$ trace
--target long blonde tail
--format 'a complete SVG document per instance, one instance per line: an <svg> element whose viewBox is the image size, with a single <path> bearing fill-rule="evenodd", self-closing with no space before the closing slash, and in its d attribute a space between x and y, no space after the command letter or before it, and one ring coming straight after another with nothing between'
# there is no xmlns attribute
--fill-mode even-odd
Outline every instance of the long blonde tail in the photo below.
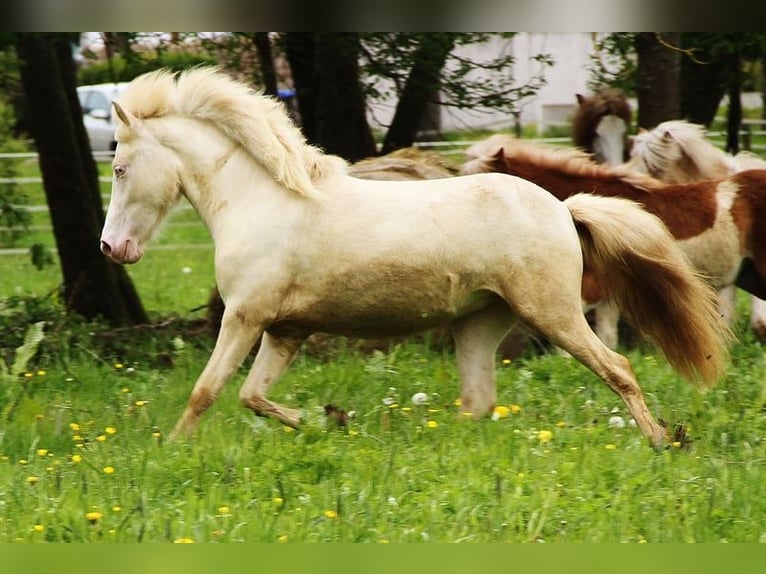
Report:
<svg viewBox="0 0 766 574"><path fill-rule="evenodd" d="M710 387L723 375L728 357L728 344L733 337L717 309L717 294L693 269L664 224L631 200L579 194L565 200L577 227L583 252L585 269L592 271L600 284L640 333L658 345L671 365L683 376L700 387Z"/></svg>

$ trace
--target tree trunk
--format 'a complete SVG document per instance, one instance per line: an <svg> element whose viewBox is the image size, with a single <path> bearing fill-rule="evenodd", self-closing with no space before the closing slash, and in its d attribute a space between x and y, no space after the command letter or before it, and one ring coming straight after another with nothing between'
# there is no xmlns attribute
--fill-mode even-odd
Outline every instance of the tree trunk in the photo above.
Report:
<svg viewBox="0 0 766 574"><path fill-rule="evenodd" d="M316 59L315 68L318 74L316 89L316 144L329 153L338 155L352 162L374 155L376 151L376 145L366 117L365 99L360 86L358 65L359 45L358 33L318 33L316 39Z"/></svg>
<svg viewBox="0 0 766 574"><path fill-rule="evenodd" d="M725 58L726 66L729 71L728 94L727 129L725 150L729 153L734 154L738 153L740 147L739 142L739 132L742 122L742 113L741 90L742 76L739 72L741 65L740 59L738 54L733 54Z"/></svg>
<svg viewBox="0 0 766 574"><path fill-rule="evenodd" d="M295 90L299 117L302 130L309 142L317 143L316 128L316 72L314 66L315 62L316 42L313 33L295 33L284 34L285 52L289 63Z"/></svg>
<svg viewBox="0 0 766 574"><path fill-rule="evenodd" d="M722 99L726 91L723 69L721 61L703 53L696 61L689 57L683 57L681 63L681 116L691 122L710 127L715 117ZM694 49L699 41L695 33L683 33L683 49Z"/></svg>
<svg viewBox="0 0 766 574"><path fill-rule="evenodd" d="M385 154L400 148L408 147L412 145L423 122L430 103L438 91L442 69L454 45L454 38L452 34L434 34L429 40L422 43L415 54L414 62L397 105L394 117L384 139L381 152Z"/></svg>
<svg viewBox="0 0 766 574"><path fill-rule="evenodd" d="M680 118L680 68L679 53L669 46L679 46L680 35L676 33L661 33L661 42L656 32L637 33L635 43L638 61L636 77L638 108L637 126L650 129L663 121Z"/></svg>
<svg viewBox="0 0 766 574"><path fill-rule="evenodd" d="M255 45L265 94L277 96L277 82L271 46L271 41L267 32L255 32L252 38L253 44Z"/></svg>
<svg viewBox="0 0 766 574"><path fill-rule="evenodd" d="M63 295L66 308L87 318L101 317L111 323L120 325L146 323L148 319L131 281L124 268L109 261L99 250L99 237L104 218L97 171L82 121L82 115L76 91L76 71L71 50L71 35L56 33L23 33L19 35L17 48L21 63L21 78L27 106L29 128L37 148L42 177L64 280Z"/></svg>

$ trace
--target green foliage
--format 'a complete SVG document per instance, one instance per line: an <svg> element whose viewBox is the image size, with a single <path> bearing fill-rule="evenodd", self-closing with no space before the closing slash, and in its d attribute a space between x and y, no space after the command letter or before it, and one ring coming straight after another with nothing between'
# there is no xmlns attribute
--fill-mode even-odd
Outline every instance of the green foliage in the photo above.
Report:
<svg viewBox="0 0 766 574"><path fill-rule="evenodd" d="M40 344L45 337L44 332L45 322L38 322L30 325L26 332L23 344L16 349L14 358L9 368L4 359L0 356L0 383L2 387L0 394L0 406L1 420L5 422L11 421L16 408L24 396L27 389L27 379L23 377L28 365L36 353Z"/></svg>
<svg viewBox="0 0 766 574"><path fill-rule="evenodd" d="M115 55L109 60L95 62L82 67L78 72L78 81L79 85L130 81L138 75L165 67L175 70L181 70L198 65L215 63L214 59L208 55L179 51L163 51L157 57L137 56L128 60L120 55Z"/></svg>

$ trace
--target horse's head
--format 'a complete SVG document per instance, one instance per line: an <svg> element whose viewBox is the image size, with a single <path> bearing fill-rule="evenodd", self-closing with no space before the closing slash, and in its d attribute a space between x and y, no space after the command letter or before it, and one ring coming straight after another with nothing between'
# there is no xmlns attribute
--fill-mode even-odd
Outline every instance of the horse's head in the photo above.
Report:
<svg viewBox="0 0 766 574"><path fill-rule="evenodd" d="M138 118L114 102L114 109L118 121L116 137L118 143L113 162L113 175L111 197L101 237L101 251L117 263L136 263L143 254L143 246L150 238L170 209L181 197L181 161L173 150L157 138L147 125L147 121Z"/></svg>
<svg viewBox="0 0 766 574"><path fill-rule="evenodd" d="M683 155L683 150L671 129L663 129L659 126L651 131L640 127L633 140L628 165L632 170L647 174L661 180L667 179L667 173L675 165L679 164Z"/></svg>
<svg viewBox="0 0 766 574"><path fill-rule="evenodd" d="M632 114L629 102L621 90L608 88L598 91L591 97L580 94L576 94L578 106L572 119L573 141L574 145L593 155L596 162L612 165L619 165L627 158L628 136L628 130L631 122Z"/></svg>

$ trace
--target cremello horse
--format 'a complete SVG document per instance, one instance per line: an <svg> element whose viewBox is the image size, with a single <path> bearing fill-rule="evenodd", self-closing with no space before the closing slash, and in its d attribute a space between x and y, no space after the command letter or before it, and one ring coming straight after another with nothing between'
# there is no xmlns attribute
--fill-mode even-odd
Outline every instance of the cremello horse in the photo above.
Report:
<svg viewBox="0 0 766 574"><path fill-rule="evenodd" d="M630 153L631 159L626 165L631 169L648 174L666 183L683 184L707 180L718 180L728 178L736 173L750 169L766 169L766 162L754 153L742 151L734 155L729 154L714 145L708 137L707 131L703 126L682 120L670 120L659 124L651 130L641 129L636 136ZM760 340L766 340L766 301L753 296L751 300L750 325ZM735 303L735 287L729 286L721 290L721 307L730 324L734 319Z"/></svg>
<svg viewBox="0 0 766 574"><path fill-rule="evenodd" d="M727 332L716 312L714 292L695 275L661 222L630 201L579 195L562 202L531 182L499 173L425 181L371 181L350 177L345 162L306 144L280 104L211 69L196 68L176 76L163 70L135 78L114 108L118 122L112 193L101 239L101 250L118 263L135 263L141 258L145 245L173 205L185 196L210 230L215 246L216 279L226 306L216 345L171 436L191 432L260 337L262 344L238 394L244 407L296 427L301 412L268 400L267 391L289 365L303 341L315 331L355 336L401 335L445 324L452 326L461 381L462 411L476 417L490 413L495 403L494 352L500 340L520 318L595 372L625 403L644 435L656 447L666 438L666 430L650 413L627 359L607 348L590 329L579 306L583 265L593 270L619 303L657 343L676 370L702 385L714 383L725 371Z"/></svg>

